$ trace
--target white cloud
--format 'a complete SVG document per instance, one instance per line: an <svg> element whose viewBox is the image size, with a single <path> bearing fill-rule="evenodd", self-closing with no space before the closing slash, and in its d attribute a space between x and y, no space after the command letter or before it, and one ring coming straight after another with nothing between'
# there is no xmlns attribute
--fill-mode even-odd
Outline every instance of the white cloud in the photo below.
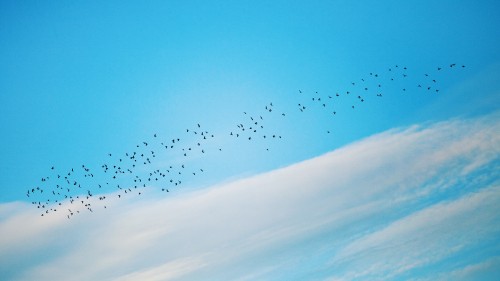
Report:
<svg viewBox="0 0 500 281"><path fill-rule="evenodd" d="M371 264L372 268L363 272L362 275L370 278L379 277L387 278L443 259L488 237L494 237L500 234L500 186L493 186L451 202L439 203L391 223L386 227L352 242L344 247L333 260L332 265L350 263L350 267L357 268L361 264ZM353 270L349 275L359 277L361 273L357 270Z"/></svg>
<svg viewBox="0 0 500 281"><path fill-rule="evenodd" d="M198 269L204 266L206 264L199 258L188 258L177 260L151 268L149 268L118 277L117 280L124 281L143 280L154 281L165 280L169 280L181 276L185 273Z"/></svg>
<svg viewBox="0 0 500 281"><path fill-rule="evenodd" d="M498 268L500 268L500 257L495 257L476 264L472 264L460 269L455 270L449 273L442 276L441 277L442 280L457 280L455 281L464 280L496 280L498 277Z"/></svg>
<svg viewBox="0 0 500 281"><path fill-rule="evenodd" d="M500 145L498 114L478 119L452 121L385 132L311 160L264 174L190 193L163 195L147 189L143 198L116 199L108 209L80 215L71 220L58 216L41 217L27 205L18 203L0 205L0 274L9 280L159 280L231 280L256 276L264 278L283 277L284 272L313 275L320 278L335 274L337 279L372 276L397 276L413 269L437 262L475 244L474 237L489 237L499 230L490 224L498 221L499 192L489 174L481 169L497 171L494 160L498 160ZM313 260L317 260L313 267L305 265ZM367 267L371 262L377 262L377 266Z"/></svg>

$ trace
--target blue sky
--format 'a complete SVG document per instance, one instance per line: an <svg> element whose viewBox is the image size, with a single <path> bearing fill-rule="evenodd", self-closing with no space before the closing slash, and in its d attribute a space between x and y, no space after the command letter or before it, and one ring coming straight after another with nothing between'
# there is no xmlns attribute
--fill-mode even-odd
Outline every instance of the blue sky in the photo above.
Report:
<svg viewBox="0 0 500 281"><path fill-rule="evenodd" d="M151 261L132 263L136 275L157 267L159 271L188 272L185 278L199 278L207 273L220 280L261 274L267 280L290 280L288 271L299 279L338 280L367 279L421 280L441 273L444 279L475 274L499 275L498 271L488 271L498 265L497 228L487 226L499 219L495 204L498 199L498 144L497 140L500 68L498 3L494 1L201 1L151 1L146 4L133 1L88 1L84 3L2 1L0 8L0 156L0 228L13 234L27 225L15 224L21 217L34 224L39 233L74 232L83 227L101 227L124 211L135 210L144 216L155 217L146 204L181 213L193 223L193 232L204 226L195 216L204 217L193 204L223 202L205 195L215 191L242 205L247 193L226 191L232 186L252 186L265 199L260 216L254 217L230 204L221 204L235 214L232 222L255 236L263 229L280 238L268 222L283 218L285 230L303 223L292 219L297 210L285 208L280 217L272 211L280 204L316 205L310 198L332 198L345 193L345 202L332 201L335 207L316 209L319 221L312 220L294 235L284 234L282 243L264 239L255 253L238 256L232 250L213 253L222 263L196 268L207 261L200 255L212 245L224 246L209 238L195 248L201 252L175 247L178 254L162 260L165 267ZM39 210L31 206L25 191L40 186L50 193L58 175L75 169L72 179L85 186L67 193L74 196L88 193L108 197L113 208L80 215L76 222L40 220ZM420 218L447 209L451 214L429 232L442 240L431 248L436 252L431 258L420 252L407 260L417 266L400 272L386 265L366 274L365 266L387 258L388 264L401 259L394 250L419 248L425 236L398 243L373 238L402 226L406 230L429 221ZM105 163L112 165L129 152L148 153L157 151L152 164L139 167L134 173L144 179L155 169L183 170L179 187L167 182L153 183L118 202L116 183L123 188L135 185L130 174L113 183L100 167ZM49 256L37 256L4 270L14 280L28 279L37 272L49 280L62 279L54 269L60 259L80 252L72 239L60 244L43 238L31 248L57 246ZM469 216L483 222L469 227L482 233L487 242L453 241L460 249L450 254L445 244L454 221ZM374 163L367 171L335 173L345 165L322 166L324 159L335 159L358 171L355 149L384 151L358 161ZM306 163L314 163L318 171L299 169L301 178L310 179L311 194L278 176ZM326 223L323 228L315 226L334 213L353 212L358 207L361 213L344 218L353 225L342 231L343 222ZM131 222L101 229L108 234L123 228L140 237L141 223ZM117 279L131 273L132 272L97 270L88 278ZM485 195L492 204L468 211L460 206ZM295 189L306 197L296 202L276 199L284 189L293 194ZM441 142L456 142L457 149L431 159L422 156L446 149ZM242 232L230 233L227 247L243 247ZM362 212L371 205L402 202L369 215ZM367 251L363 246L374 242L378 250L358 261L353 255ZM235 264L222 262L234 256L242 270L222 275ZM270 193L255 185L262 184L262 177L274 179ZM393 182L377 181L369 171L395 178ZM261 117L259 133L250 135L248 127ZM31 251L20 246L9 250L25 258ZM397 150L408 134L418 141L409 141L407 150ZM162 150L162 144L181 138L172 150ZM185 229L183 224L167 220L164 227ZM224 229L214 221L206 226L220 234ZM423 140L413 128L433 133ZM87 166L96 177L85 177L81 165ZM293 257L311 256L304 260L287 259L277 249ZM209 131L206 142L192 132ZM90 234L83 244L92 245L99 240ZM418 163L428 163L440 173L433 173ZM372 188L381 192L359 197ZM234 138L243 123L247 131ZM4 238L0 245L6 246L11 238ZM195 239L196 233L187 232L185 236ZM136 254L147 247L139 243ZM235 223L242 217L249 225ZM348 173L342 184L334 183ZM170 193L157 192L168 186ZM308 108L301 113L298 103ZM257 261L267 256L265 265ZM400 169L404 163L413 169Z"/></svg>

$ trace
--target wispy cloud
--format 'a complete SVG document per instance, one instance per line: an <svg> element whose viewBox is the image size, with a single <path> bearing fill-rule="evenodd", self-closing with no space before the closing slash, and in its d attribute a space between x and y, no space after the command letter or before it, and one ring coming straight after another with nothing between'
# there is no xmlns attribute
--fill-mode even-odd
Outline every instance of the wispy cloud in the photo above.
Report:
<svg viewBox="0 0 500 281"><path fill-rule="evenodd" d="M354 277L366 277L372 280L377 278L386 279L432 263L438 262L469 247L476 244L482 240L498 236L500 232L500 186L494 186L482 190L478 192L450 202L436 204L391 223L385 228L366 235L346 245L334 258L331 266L346 266L351 269L347 274L350 280ZM372 265L366 269L365 265Z"/></svg>
<svg viewBox="0 0 500 281"><path fill-rule="evenodd" d="M0 204L0 275L13 280L227 280L251 278L278 279L385 279L424 273L457 270L456 266L429 267L458 256L499 235L500 191L497 177L500 145L498 114L476 119L456 120L392 130L366 139L322 156L275 171L190 193L164 195L148 188L146 198L112 201L113 206L93 214L83 214L70 220L55 215L42 218L24 203ZM480 263L483 256L476 257L471 263Z"/></svg>

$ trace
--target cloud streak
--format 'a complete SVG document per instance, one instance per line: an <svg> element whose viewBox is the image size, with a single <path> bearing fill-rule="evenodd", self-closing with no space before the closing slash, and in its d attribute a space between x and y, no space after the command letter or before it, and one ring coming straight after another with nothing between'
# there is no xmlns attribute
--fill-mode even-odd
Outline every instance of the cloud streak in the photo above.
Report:
<svg viewBox="0 0 500 281"><path fill-rule="evenodd" d="M500 232L500 186L497 180L500 143L498 113L481 118L456 120L387 131L313 159L263 174L193 192L166 196L151 189L145 190L146 197L141 200L116 200L113 207L91 214L83 214L69 221L62 216L42 217L23 203L0 204L0 274L10 280L240 280L256 278L273 279L310 279L353 280L394 279L433 274L456 274L461 267L484 262L500 251L484 241L494 241ZM468 259L462 259L462 254L477 253ZM448 261L461 260L466 264ZM476 271L487 266L476 266ZM490 246L490 251L480 250Z"/></svg>

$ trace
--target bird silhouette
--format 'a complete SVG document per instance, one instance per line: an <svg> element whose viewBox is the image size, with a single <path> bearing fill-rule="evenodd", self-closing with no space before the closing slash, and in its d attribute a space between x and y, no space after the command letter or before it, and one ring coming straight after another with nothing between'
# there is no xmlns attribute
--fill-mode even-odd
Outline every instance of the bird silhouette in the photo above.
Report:
<svg viewBox="0 0 500 281"><path fill-rule="evenodd" d="M144 188L148 186L166 192L182 186L184 181L189 181L190 177L203 178L206 174L202 168L193 168L193 162L202 163L206 157L213 157L215 152L222 153L224 146L228 141L223 138L214 138L220 132L211 132L209 124L204 123L203 130L200 121L178 133L163 139L163 133L158 131L136 144L134 149L119 152L115 151L107 153L104 163L98 165L96 170L93 165L82 164L80 168L65 169L58 163L51 164L49 174L38 178L36 186L25 189L25 194L35 208L42 211L41 216L45 217L58 211L57 206L63 206L64 202L80 209L68 211L66 217L71 218L82 210L92 213L98 212L94 202L101 202L101 208L107 208L109 199L102 194L116 188L117 199L145 194L149 190ZM416 73L406 66L394 65L380 72L372 71L361 77L352 80L329 94L323 94L319 91L306 92L300 89L296 98L295 107L289 108L275 101L263 104L256 110L239 111L239 116L234 116L234 126L219 135L225 136L242 149L258 149L267 151L265 155L272 155L276 150L271 148L281 145L279 140L286 139L281 132L278 123L284 124L300 131L298 123L292 124L301 117L305 124L311 124L323 112L329 116L337 116L332 123L342 119L343 115L355 114L376 101L369 97L385 98L377 100L380 104L400 93L410 96L428 91L438 93L443 76L465 68L465 66L452 63L445 68L437 67L422 73ZM333 137L339 135L338 131L329 127L325 132ZM182 164L168 165L163 163L180 159L184 159ZM357 110L350 113L343 108L350 107Z"/></svg>

